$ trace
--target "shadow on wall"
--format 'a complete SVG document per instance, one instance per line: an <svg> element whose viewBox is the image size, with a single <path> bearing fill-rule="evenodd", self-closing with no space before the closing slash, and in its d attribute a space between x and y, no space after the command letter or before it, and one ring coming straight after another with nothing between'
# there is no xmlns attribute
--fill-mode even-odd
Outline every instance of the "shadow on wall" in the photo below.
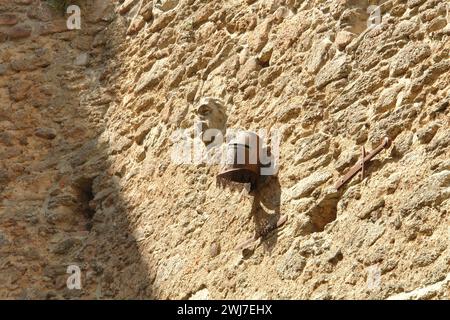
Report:
<svg viewBox="0 0 450 320"><path fill-rule="evenodd" d="M270 252L274 249L278 239L277 224L280 220L281 216L280 208L281 200L281 188L278 176L270 176L263 186L259 189L255 191L251 212L251 215L255 224L255 238L261 237L265 249Z"/></svg>
<svg viewBox="0 0 450 320"><path fill-rule="evenodd" d="M132 205L121 195L122 182L125 178L111 168L112 164L109 157L114 146L108 141L100 141L100 133L107 128L104 124L97 133L97 137L92 140L85 142L71 158L82 164L73 166L73 175L72 180L81 192L80 200L85 201L84 210L88 219L87 229L89 233L82 249L73 261L78 262L85 266L85 287L79 298L151 299L155 298L152 288L156 270L152 270L147 256L144 262L138 242L142 240L141 235L136 234L132 219L127 213L131 212ZM112 44L98 55L98 62L105 65L99 65L97 71L111 70L107 63L119 59ZM90 90L86 104L80 106L82 115L93 115L92 104L97 98L98 91ZM92 83L91 88L106 87L111 80L103 74L98 83ZM105 114L108 106L99 112ZM114 95L111 100L117 101ZM87 275L94 274L93 278Z"/></svg>
<svg viewBox="0 0 450 320"><path fill-rule="evenodd" d="M130 205L121 195L120 178L112 173L108 157L112 146L98 137L105 128L98 116L107 112L108 104L94 103L99 97L98 87L103 86L102 81L110 81L106 76L94 81L88 74L109 70L108 62L118 58L114 56L114 48L102 49L99 45L92 51L85 44L88 38L92 45L96 34L95 28L106 28L108 21L84 19L83 29L70 31L56 28L65 22L64 17L43 3L21 4L6 14L14 15L21 24L50 27L55 26L55 32L45 33L36 28L25 38L10 40L0 43L0 63L6 57L7 70L0 77L0 90L4 77L16 80L12 85L33 81L31 93L18 100L12 94L21 88L10 90L11 119L3 119L12 123L18 134L25 135L14 147L21 150L16 156L5 160L23 165L25 170L5 180L0 195L0 283L0 297L11 299L107 299L116 298L153 299L152 284L155 277L147 259L143 261L131 220L127 213ZM26 65L23 70L11 67L16 60L30 61L36 47L52 56L47 64ZM81 272L81 289L68 289L68 266L77 266ZM81 55L90 56L89 64L78 64L73 62ZM27 15L27 12L42 12L43 16L52 16L51 20L42 22L39 15ZM47 100L39 94L44 89L52 91ZM97 12L87 5L82 5L82 12ZM42 103L36 108L35 103L39 98ZM14 55L14 50L22 50L19 55ZM10 136L17 136L13 129Z"/></svg>

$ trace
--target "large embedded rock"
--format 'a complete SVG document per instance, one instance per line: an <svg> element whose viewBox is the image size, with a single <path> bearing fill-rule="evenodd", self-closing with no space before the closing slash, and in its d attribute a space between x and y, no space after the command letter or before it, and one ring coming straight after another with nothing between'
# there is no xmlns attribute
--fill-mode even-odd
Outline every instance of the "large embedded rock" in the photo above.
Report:
<svg viewBox="0 0 450 320"><path fill-rule="evenodd" d="M425 59L431 55L431 49L429 45L424 43L416 44L412 43L399 51L395 58L391 63L391 71L390 69L391 76L396 77L401 75L405 73L410 67L415 65L421 62Z"/></svg>
<svg viewBox="0 0 450 320"><path fill-rule="evenodd" d="M336 81L340 79L345 78L350 74L351 68L349 64L348 57L344 54L336 56L333 60L330 61L320 70L315 79L315 84L318 89L321 89L332 82Z"/></svg>
<svg viewBox="0 0 450 320"><path fill-rule="evenodd" d="M158 84L164 77L167 73L167 70L165 66L166 60L162 59L155 62L151 69L147 72L142 75L137 83L135 90L136 93L140 93L146 89L150 89Z"/></svg>
<svg viewBox="0 0 450 320"><path fill-rule="evenodd" d="M316 172L303 179L292 187L290 191L291 196L289 197L292 199L297 199L308 196L317 188L329 180L333 175L329 172Z"/></svg>

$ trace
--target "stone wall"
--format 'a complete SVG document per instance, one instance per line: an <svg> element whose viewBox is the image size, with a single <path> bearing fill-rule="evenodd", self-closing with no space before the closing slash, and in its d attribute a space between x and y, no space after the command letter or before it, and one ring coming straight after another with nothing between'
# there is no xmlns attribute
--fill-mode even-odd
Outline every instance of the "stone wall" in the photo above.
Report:
<svg viewBox="0 0 450 320"><path fill-rule="evenodd" d="M392 297L417 298L449 298L449 250L450 168L449 155L450 29L445 1L427 0L354 1L296 0L245 0L216 1L174 0L76 1L81 8L82 29L68 31L64 14L37 0L0 0L0 283L1 298L246 298L331 299L348 298L381 299ZM176 164L172 158L177 142L172 135L180 129L193 132L196 102L205 95L225 101L228 129L259 130L280 134L279 172L267 178L254 194L216 185L219 164ZM338 191L332 185L360 158L363 144L369 150L377 146L386 135L394 142L371 162L362 181L358 176ZM82 290L69 290L66 286L68 265L81 267ZM369 5L380 5L381 24L368 27ZM287 217L286 223L276 230L272 227L279 217ZM255 235L257 239L238 251L236 246ZM422 288L434 288L425 294L408 294ZM265 141L275 147L275 139Z"/></svg>
<svg viewBox="0 0 450 320"><path fill-rule="evenodd" d="M121 209L122 204L114 174L108 171L108 142L98 139L105 126L104 115L114 98L114 88L101 87L110 65L110 53L104 50L102 33L113 19L112 5L104 6L104 0L81 8L90 15L82 15L82 30L68 30L63 13L50 7L45 1L1 0L0 5L0 147L0 200L0 277L2 298L39 299L67 298L144 297L147 273L145 264L140 262L140 256L125 214ZM82 290L69 290L65 284L70 275L66 273L69 265L77 265L82 270Z"/></svg>

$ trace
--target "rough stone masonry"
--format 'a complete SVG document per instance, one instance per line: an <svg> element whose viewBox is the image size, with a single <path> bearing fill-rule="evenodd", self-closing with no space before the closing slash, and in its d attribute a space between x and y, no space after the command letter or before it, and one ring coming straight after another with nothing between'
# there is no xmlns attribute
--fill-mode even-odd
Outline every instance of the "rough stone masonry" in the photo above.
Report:
<svg viewBox="0 0 450 320"><path fill-rule="evenodd" d="M450 298L450 212L450 30L449 3L441 0L231 0L116 0L72 1L81 8L81 30L68 30L66 23L68 16L41 0L0 0L0 284L1 299L109 299L113 298L166 299L280 299L384 299L389 298L440 299ZM220 98L226 105L227 129L281 131L279 173L266 181L256 196L216 186L217 165L172 163L173 132L195 127L195 107L200 97ZM387 134L393 145L373 159L362 181L356 177L338 192L332 185L359 159L361 147L374 148ZM288 216L286 224L238 252L234 249L239 242L258 234L279 216ZM68 289L68 267L76 265L81 270L81 289ZM367 25L373 13L371 5L379 7L380 23Z"/></svg>

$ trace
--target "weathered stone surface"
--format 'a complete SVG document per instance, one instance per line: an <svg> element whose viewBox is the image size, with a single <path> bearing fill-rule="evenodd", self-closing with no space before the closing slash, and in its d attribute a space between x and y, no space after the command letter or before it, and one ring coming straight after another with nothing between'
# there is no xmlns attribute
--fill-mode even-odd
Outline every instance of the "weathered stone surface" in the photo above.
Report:
<svg viewBox="0 0 450 320"><path fill-rule="evenodd" d="M432 123L421 129L417 132L417 136L420 142L423 143L429 143L433 138L437 131L441 126L439 123Z"/></svg>
<svg viewBox="0 0 450 320"><path fill-rule="evenodd" d="M10 65L13 70L18 71L32 71L38 68L47 67L51 62L52 58L50 50L45 48L40 49L36 49L32 54L19 56L12 59Z"/></svg>
<svg viewBox="0 0 450 320"><path fill-rule="evenodd" d="M210 257L213 258L220 254L220 243L217 242L213 242L210 247Z"/></svg>
<svg viewBox="0 0 450 320"><path fill-rule="evenodd" d="M411 148L413 141L414 134L410 131L406 131L399 134L395 140L393 147L391 153L392 151L393 156L397 157L401 157L408 153L412 151Z"/></svg>
<svg viewBox="0 0 450 320"><path fill-rule="evenodd" d="M408 0L407 5L409 8L413 8L417 6L421 5L427 0Z"/></svg>
<svg viewBox="0 0 450 320"><path fill-rule="evenodd" d="M0 25L14 25L18 23L18 20L16 15L12 14L0 14Z"/></svg>
<svg viewBox="0 0 450 320"><path fill-rule="evenodd" d="M135 4L136 4L137 0L126 0L118 7L117 11L121 14L125 14L130 11Z"/></svg>
<svg viewBox="0 0 450 320"><path fill-rule="evenodd" d="M249 47L252 52L260 52L262 48L266 45L267 42L269 37L269 33L272 25L272 21L268 20L257 26L251 35L249 39Z"/></svg>
<svg viewBox="0 0 450 320"><path fill-rule="evenodd" d="M28 80L25 80L17 79L10 85L9 90L9 92L12 99L16 101L20 101L26 98L29 90L32 86L32 82Z"/></svg>
<svg viewBox="0 0 450 320"><path fill-rule="evenodd" d="M34 1L32 0L15 0L14 2L20 5L28 5L32 3Z"/></svg>
<svg viewBox="0 0 450 320"><path fill-rule="evenodd" d="M41 21L46 22L50 21L55 17L56 19L56 15L54 15L55 12L51 6L45 3L43 3L37 10L34 7L30 7L27 13L27 17Z"/></svg>
<svg viewBox="0 0 450 320"><path fill-rule="evenodd" d="M254 74L255 78L257 74L261 69L262 68L259 62L256 58L251 58L241 67L237 74L237 79L239 83L242 83L247 80L251 79Z"/></svg>
<svg viewBox="0 0 450 320"><path fill-rule="evenodd" d="M355 38L355 34L352 33L344 30L342 31L340 31L336 36L336 41L335 39L336 44L339 49L340 50L344 50L347 45Z"/></svg>
<svg viewBox="0 0 450 320"><path fill-rule="evenodd" d="M343 54L336 57L330 61L321 69L317 75L315 80L315 84L318 89L321 89L330 83L346 77L348 76L351 70L349 63L348 65L347 56Z"/></svg>
<svg viewBox="0 0 450 320"><path fill-rule="evenodd" d="M55 138L56 136L55 130L48 128L38 128L37 130L36 128L35 135L38 137L51 140Z"/></svg>
<svg viewBox="0 0 450 320"><path fill-rule="evenodd" d="M401 208L401 212L405 215L410 214L415 210L419 210L423 207L427 207L439 205L443 200L448 199L450 192L450 170L446 170L432 175L421 185L415 188L414 193L409 196L404 202Z"/></svg>
<svg viewBox="0 0 450 320"><path fill-rule="evenodd" d="M152 66L151 70L146 73L143 74L140 79L137 83L135 91L138 93L144 91L142 90L147 89L157 85L167 73L167 71L165 68L165 60L159 60Z"/></svg>
<svg viewBox="0 0 450 320"><path fill-rule="evenodd" d="M415 104L413 105L405 105L401 108L389 113L387 117L377 122L373 127L369 134L369 140L372 144L373 147L378 144L382 141L383 137L387 136L394 140L402 131L405 125L410 123L414 120L418 113L421 106L421 104Z"/></svg>
<svg viewBox="0 0 450 320"><path fill-rule="evenodd" d="M426 147L426 151L432 153L436 155L442 154L447 149L450 144L450 136L444 131L443 130L440 134L438 133L435 135Z"/></svg>
<svg viewBox="0 0 450 320"><path fill-rule="evenodd" d="M132 21L127 31L127 34L130 35L134 34L140 31L145 25L145 21L143 17L141 16L136 16Z"/></svg>
<svg viewBox="0 0 450 320"><path fill-rule="evenodd" d="M433 0L385 1L382 5L382 25L367 29L368 4L352 1L196 1L106 0L80 1L82 30L67 30L66 17L41 1L25 0L3 1L0 42L0 299L384 299L397 294L407 298L448 299L447 273L449 264L448 219L450 192L448 115L449 27L444 25L445 3ZM208 161L217 158L213 151L226 149L225 143L197 155L204 145L195 134L196 119L215 111L197 106L204 96L223 100L223 131L266 129L264 140L278 167L277 175L261 177L251 194L239 185L223 187L215 183L222 166ZM362 144L369 152L387 135L393 140L390 148L381 152L366 165L363 179L358 175L337 191L333 185L361 155ZM68 266L81 268L82 290L67 289ZM17 41L8 34L25 26L31 26ZM173 160L179 150L186 151L183 164ZM244 252L235 248L248 238ZM274 229L276 221L285 223Z"/></svg>
<svg viewBox="0 0 450 320"><path fill-rule="evenodd" d="M309 196L315 189L327 181L332 177L332 174L328 172L317 172L303 179L291 188L290 193L291 195L291 199L297 199L303 197Z"/></svg>
<svg viewBox="0 0 450 320"><path fill-rule="evenodd" d="M393 36L395 38L407 38L418 30L419 30L419 25L420 24L415 21L404 20L397 25L394 31Z"/></svg>
<svg viewBox="0 0 450 320"><path fill-rule="evenodd" d="M309 72L314 74L318 72L328 59L328 52L332 44L332 42L327 38L320 40L313 45L307 64L307 69Z"/></svg>
<svg viewBox="0 0 450 320"><path fill-rule="evenodd" d="M109 1L95 0L94 0L92 4L92 10L88 13L88 17L87 18L90 22L95 23L101 21L110 21L112 18L113 12L113 5Z"/></svg>
<svg viewBox="0 0 450 320"><path fill-rule="evenodd" d="M431 52L430 47L426 44L414 45L416 44L411 44L400 50L396 57L398 57L391 64L391 75L395 77L401 75L406 72L408 68L422 61L426 58L430 56Z"/></svg>
<svg viewBox="0 0 450 320"><path fill-rule="evenodd" d="M19 24L9 28L6 32L7 37L12 40L17 40L29 37L30 36L32 32L32 28L28 25L24 24Z"/></svg>
<svg viewBox="0 0 450 320"><path fill-rule="evenodd" d="M81 54L77 56L74 62L75 65L78 66L84 66L88 65L89 61L89 54L87 53L81 53Z"/></svg>
<svg viewBox="0 0 450 320"><path fill-rule="evenodd" d="M435 32L442 29L448 25L448 20L444 17L438 17L434 19L428 24L427 29L428 32Z"/></svg>
<svg viewBox="0 0 450 320"><path fill-rule="evenodd" d="M74 247L78 244L82 243L81 242L79 239L71 238L67 239L66 239L56 245L53 249L53 253L60 255L66 254Z"/></svg>
<svg viewBox="0 0 450 320"><path fill-rule="evenodd" d="M375 112L378 113L384 112L395 107L395 106L397 102L399 93L403 89L403 85L401 83L390 88L385 89L381 94L375 107Z"/></svg>
<svg viewBox="0 0 450 320"><path fill-rule="evenodd" d="M334 166L337 171L341 172L345 169L350 167L356 163L361 156L361 149L356 147L351 150L347 150L340 154Z"/></svg>
<svg viewBox="0 0 450 320"><path fill-rule="evenodd" d="M173 11L169 11L160 15L155 18L150 28L151 32L158 32L165 28L175 17L177 12Z"/></svg>
<svg viewBox="0 0 450 320"><path fill-rule="evenodd" d="M40 24L38 29L37 32L42 36L61 33L71 31L67 28L67 24L66 21L62 19L57 19L59 20L51 20L47 22L44 22Z"/></svg>
<svg viewBox="0 0 450 320"><path fill-rule="evenodd" d="M360 219L365 219L369 217L372 213L381 208L384 207L385 203L385 201L382 197L380 200L379 198L376 202L368 204L365 208L361 208L361 210L357 214Z"/></svg>
<svg viewBox="0 0 450 320"><path fill-rule="evenodd" d="M9 244L10 243L7 238L6 235L0 232L0 248Z"/></svg>
<svg viewBox="0 0 450 320"><path fill-rule="evenodd" d="M206 288L204 288L194 293L189 299L190 300L208 300L209 298L209 290Z"/></svg>
<svg viewBox="0 0 450 320"><path fill-rule="evenodd" d="M278 276L283 280L294 280L298 278L304 270L306 263L306 259L298 251L294 245L285 255L282 260L277 269Z"/></svg>
<svg viewBox="0 0 450 320"><path fill-rule="evenodd" d="M431 299L439 297L441 292L449 291L448 290L450 287L450 275L448 275L444 280L436 282L436 283L407 292L394 295L387 298L389 300L422 300Z"/></svg>
<svg viewBox="0 0 450 320"><path fill-rule="evenodd" d="M150 1L146 3L144 3L139 12L139 14L143 17L145 21L150 21L153 17L153 3L154 2Z"/></svg>
<svg viewBox="0 0 450 320"><path fill-rule="evenodd" d="M8 65L2 63L1 65L0 63L0 76L4 75L8 69Z"/></svg>
<svg viewBox="0 0 450 320"><path fill-rule="evenodd" d="M262 49L258 56L258 60L263 64L269 64L273 51L273 44L269 43Z"/></svg>
<svg viewBox="0 0 450 320"><path fill-rule="evenodd" d="M363 74L348 85L343 91L343 93L336 97L336 98L332 103L333 108L332 111L336 112L346 108L351 105L355 102L359 100L363 96L372 92L378 88L382 86L382 77L378 74Z"/></svg>
<svg viewBox="0 0 450 320"><path fill-rule="evenodd" d="M330 145L330 141L326 135L319 133L310 137L302 139L299 142L298 152L295 156L295 164L299 164L317 157L325 154L328 152Z"/></svg>
<svg viewBox="0 0 450 320"><path fill-rule="evenodd" d="M154 2L154 7L162 11L168 11L173 9L178 5L179 1L180 0L157 0L155 1Z"/></svg>

